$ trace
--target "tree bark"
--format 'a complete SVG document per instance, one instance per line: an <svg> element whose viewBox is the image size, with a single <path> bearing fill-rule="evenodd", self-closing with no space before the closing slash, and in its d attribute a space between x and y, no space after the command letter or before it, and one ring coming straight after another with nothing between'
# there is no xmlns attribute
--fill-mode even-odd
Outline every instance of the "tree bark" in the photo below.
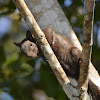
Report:
<svg viewBox="0 0 100 100"><path fill-rule="evenodd" d="M80 89L78 89L71 84L66 76L66 75L59 63L57 59L49 45L45 37L44 33L43 33L38 25L35 20L33 16L27 7L24 1L22 0L12 0L20 12L22 16L26 22L30 29L32 33L34 39L34 37L35 37L39 44L42 51L46 58L48 58L48 61L57 78L59 82L63 88L63 89L68 97L72 100L78 100L80 99L80 95L81 93ZM89 100L89 95L86 93L85 92L83 97L82 95L82 100L87 100L85 99Z"/></svg>
<svg viewBox="0 0 100 100"><path fill-rule="evenodd" d="M35 17L35 19L36 19L38 23L42 30L43 29L47 27L51 27L56 33L61 34L70 39L73 43L75 45L79 48L82 49L82 48L76 36L69 23L61 9L57 1L55 0L29 0L31 1L25 0L25 1L30 9L30 10ZM77 89L73 87L72 88L70 84L65 84L67 83L63 84L63 88L67 95L71 100L77 100L81 99L79 98L80 90ZM94 79L98 82L95 82L95 84L99 86L100 78L97 71L95 69L92 65L93 64L90 64L89 71L89 78L94 84ZM86 94L84 99L81 100L89 100L87 93ZM29 20L31 19L27 20L27 23ZM95 74L95 75L93 74L94 72ZM12 0L15 1L17 0ZM38 33L36 30L35 31ZM74 94L75 96L72 95ZM91 70L92 68L92 72Z"/></svg>
<svg viewBox="0 0 100 100"><path fill-rule="evenodd" d="M80 74L78 87L82 87L83 85L89 83L87 82L88 80L88 76L89 68L89 64L91 60L92 47L93 41L93 27L94 15L94 11L95 1L93 0L85 0L85 13L84 17L83 32L83 41L82 48L83 46L82 52L82 56L81 60L82 60L80 64Z"/></svg>
<svg viewBox="0 0 100 100"><path fill-rule="evenodd" d="M11 0L13 1L15 5L18 9L20 12L22 16L26 22L28 26L29 27L32 34L33 38L35 37L35 38L39 44L40 47L43 53L48 60L48 62L50 65L56 76L58 80L62 87L64 83L65 84L69 83L69 81L59 62L56 57L51 48L47 40L46 39L46 38L44 34L41 30L34 18L34 17L29 10L27 6L23 0Z"/></svg>
<svg viewBox="0 0 100 100"><path fill-rule="evenodd" d="M82 47L72 28L68 20L64 14L60 6L57 1L58 0L32 0L28 1L30 0L25 0L26 3L30 10L34 16L37 22L41 29L43 29L47 27L51 27L55 32L62 35L66 37L73 42L73 44L81 50L82 50ZM89 78L93 83L99 87L100 87L100 77L97 71L92 64L93 63L90 63L89 68Z"/></svg>
<svg viewBox="0 0 100 100"><path fill-rule="evenodd" d="M32 13L41 29L43 29L47 27L51 27L55 32L56 33L57 33L69 38L69 41L70 39L73 43L75 45L82 50L81 46L71 26L68 20L64 14L64 13L61 8L57 1L58 0L29 0L31 1L25 0L26 3Z"/></svg>

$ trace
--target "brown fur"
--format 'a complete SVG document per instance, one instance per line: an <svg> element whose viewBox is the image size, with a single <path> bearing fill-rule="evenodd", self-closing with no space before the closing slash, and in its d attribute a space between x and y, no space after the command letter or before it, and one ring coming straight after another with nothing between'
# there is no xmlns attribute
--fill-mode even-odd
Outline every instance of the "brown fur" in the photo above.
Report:
<svg viewBox="0 0 100 100"><path fill-rule="evenodd" d="M47 39L50 45L58 59L63 68L65 72L68 76L69 77L76 79L78 82L79 75L80 63L79 65L81 56L81 51L76 47L66 38L64 38L64 37L53 32L54 31L50 28L47 28L42 31L44 32ZM22 52L28 57L34 58L38 56L40 56L45 59L45 58L39 46L34 37L33 38L30 31L27 31L26 38L19 43L15 43L16 46L20 47L21 52ZM89 79L89 85L88 92L91 98L91 100L100 100L100 91L98 87L91 81Z"/></svg>

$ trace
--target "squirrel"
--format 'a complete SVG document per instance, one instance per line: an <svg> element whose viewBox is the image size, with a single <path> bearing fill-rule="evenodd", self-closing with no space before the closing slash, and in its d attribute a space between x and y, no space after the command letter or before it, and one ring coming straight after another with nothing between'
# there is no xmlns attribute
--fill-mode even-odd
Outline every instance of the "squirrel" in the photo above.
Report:
<svg viewBox="0 0 100 100"><path fill-rule="evenodd" d="M71 79L73 79L78 83L73 85L76 85L74 86L78 85L79 74L80 68L81 57L82 53L81 50L74 46L71 41L64 37L60 35L55 33L51 28L46 28L42 30L44 33L47 40L55 54L67 76ZM34 58L38 56L41 56L44 60L46 59L41 50L35 38L32 36L30 31L28 30L26 34L26 38L20 42L18 43L14 43L15 45L19 47L22 53L26 55L26 56L30 58ZM99 100L100 98L100 91L99 87L97 87L90 79L89 81L88 88L88 92L91 98L90 100Z"/></svg>

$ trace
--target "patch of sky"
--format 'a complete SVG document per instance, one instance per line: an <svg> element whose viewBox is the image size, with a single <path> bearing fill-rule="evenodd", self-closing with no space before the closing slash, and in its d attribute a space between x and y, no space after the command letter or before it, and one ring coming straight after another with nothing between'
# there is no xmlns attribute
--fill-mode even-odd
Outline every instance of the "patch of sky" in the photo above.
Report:
<svg viewBox="0 0 100 100"><path fill-rule="evenodd" d="M68 7L72 4L72 0L65 0L64 3L65 6Z"/></svg>
<svg viewBox="0 0 100 100"><path fill-rule="evenodd" d="M97 36L98 46L100 49L100 26L97 33Z"/></svg>
<svg viewBox="0 0 100 100"><path fill-rule="evenodd" d="M9 31L9 30L11 26L12 21L10 17L1 17L0 20L0 38Z"/></svg>
<svg viewBox="0 0 100 100"><path fill-rule="evenodd" d="M0 100L15 100L6 92L0 92Z"/></svg>

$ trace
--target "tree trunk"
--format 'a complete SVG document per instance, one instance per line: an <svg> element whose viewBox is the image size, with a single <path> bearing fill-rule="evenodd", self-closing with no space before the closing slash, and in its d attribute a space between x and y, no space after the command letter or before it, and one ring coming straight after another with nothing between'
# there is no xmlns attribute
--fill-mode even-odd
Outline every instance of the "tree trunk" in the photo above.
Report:
<svg viewBox="0 0 100 100"><path fill-rule="evenodd" d="M75 46L76 46L80 49L82 50L82 48L76 36L69 23L60 7L57 1L55 0L47 0L49 1L43 0L39 0L37 1L33 0L27 1L29 0L25 0L27 4L27 5L32 13L35 17L36 20L41 28L42 29L46 28L47 27L51 27L56 33L61 34L66 37L70 39L68 40L71 40ZM66 85L63 85L63 88L67 95L71 100L79 100L79 96L78 98L77 94L80 94L78 89L75 88L74 90L74 87L70 87L70 83L69 85L64 84ZM100 87L99 85L100 79L98 72L96 71L92 64L90 64L89 69L89 80L97 86ZM85 98L81 100L89 100L88 96L86 96L87 95L89 94L84 93L86 94L85 97ZM74 93L76 96L75 98L73 95ZM74 80L70 79L70 82Z"/></svg>
<svg viewBox="0 0 100 100"><path fill-rule="evenodd" d="M32 13L35 18L41 29L43 29L47 27L51 27L55 32L62 35L66 37L73 42L73 44L81 50L82 50L81 44L80 43L73 30L68 20L64 14L60 6L57 1L58 0L32 0L28 1L30 0L25 0L26 3ZM89 80L90 78L92 82L98 86L100 86L99 84L100 82L100 77L98 73L91 63L89 69Z"/></svg>

